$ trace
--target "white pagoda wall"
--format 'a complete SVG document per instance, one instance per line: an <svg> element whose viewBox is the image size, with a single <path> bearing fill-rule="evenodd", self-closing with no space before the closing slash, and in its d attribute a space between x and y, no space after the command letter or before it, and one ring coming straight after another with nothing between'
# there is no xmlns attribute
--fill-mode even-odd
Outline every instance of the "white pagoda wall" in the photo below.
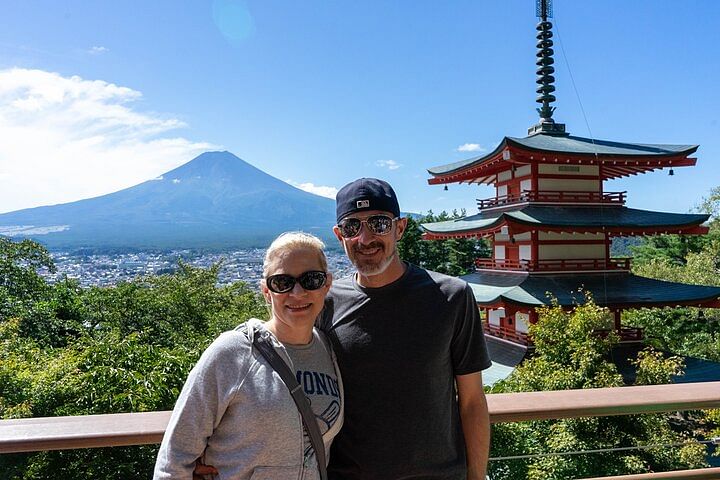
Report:
<svg viewBox="0 0 720 480"><path fill-rule="evenodd" d="M538 164L538 171L540 177L538 180L538 191L569 191L600 192L602 184L599 175L599 167L594 165L575 165L571 166L558 164ZM574 176L596 176L598 179L576 178L571 178ZM543 175L563 176L567 178L541 178Z"/></svg>
<svg viewBox="0 0 720 480"><path fill-rule="evenodd" d="M538 250L539 260L577 259L605 259L605 246L597 244L579 245L544 245L540 244Z"/></svg>
<svg viewBox="0 0 720 480"><path fill-rule="evenodd" d="M516 168L515 175L516 178L518 178L531 175L531 166L529 165L524 165Z"/></svg>
<svg viewBox="0 0 720 480"><path fill-rule="evenodd" d="M538 189L540 192L545 191L570 191L593 192L600 192L600 183L598 180L578 179L560 179L538 178Z"/></svg>
<svg viewBox="0 0 720 480"><path fill-rule="evenodd" d="M507 171L502 171L497 174L497 179L500 183L501 182L509 180L513 178L511 170L505 170Z"/></svg>
<svg viewBox="0 0 720 480"><path fill-rule="evenodd" d="M567 166L563 164L544 164L542 163L538 165L538 173L541 174L564 175L571 176L575 175L590 176L600 176L599 166L595 165L579 165Z"/></svg>
<svg viewBox="0 0 720 480"><path fill-rule="evenodd" d="M570 242L575 241L600 241L605 240L605 233L580 233L558 232L548 232L540 231L537 238L541 241L566 241Z"/></svg>
<svg viewBox="0 0 720 480"><path fill-rule="evenodd" d="M590 233L578 234L562 232L538 232L538 238L541 242L538 249L539 260L576 259L605 259L606 251L604 243L579 243L581 242L604 242L605 238L605 233ZM543 241L568 242L559 244L542 244Z"/></svg>

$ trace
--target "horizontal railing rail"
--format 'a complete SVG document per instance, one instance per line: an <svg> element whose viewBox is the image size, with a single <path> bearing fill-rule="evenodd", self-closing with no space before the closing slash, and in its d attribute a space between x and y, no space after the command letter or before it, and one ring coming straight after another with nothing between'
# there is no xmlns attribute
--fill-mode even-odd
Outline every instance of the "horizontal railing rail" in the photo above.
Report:
<svg viewBox="0 0 720 480"><path fill-rule="evenodd" d="M477 268L484 269L515 270L533 272L576 271L597 270L612 270L629 271L631 268L631 258L621 257L605 259L564 259L542 260L530 260L524 259L520 260L506 259L479 258L474 261Z"/></svg>
<svg viewBox="0 0 720 480"><path fill-rule="evenodd" d="M517 203L532 202L563 203L596 203L624 205L626 198L626 191L618 192L606 192L602 193L598 192L570 191L535 191L525 190L517 194L511 194L483 199L477 199L477 205L480 210Z"/></svg>
<svg viewBox="0 0 720 480"><path fill-rule="evenodd" d="M698 469L678 471L662 472L658 472L643 474L639 474L620 476L598 477L579 479L577 480L661 480L665 479L686 480L716 480L720 479L720 468L706 468L704 469Z"/></svg>
<svg viewBox="0 0 720 480"><path fill-rule="evenodd" d="M665 412L701 409L720 408L720 382L695 383L574 390L495 394L487 395L490 417L492 423ZM155 444L161 441L170 416L170 411L154 412L0 420L0 453L10 453L67 449Z"/></svg>

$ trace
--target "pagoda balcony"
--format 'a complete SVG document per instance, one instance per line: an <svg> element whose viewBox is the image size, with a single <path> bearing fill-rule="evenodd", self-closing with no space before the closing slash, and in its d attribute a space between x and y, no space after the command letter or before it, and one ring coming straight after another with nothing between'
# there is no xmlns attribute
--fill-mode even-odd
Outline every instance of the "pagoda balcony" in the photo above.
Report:
<svg viewBox="0 0 720 480"><path fill-rule="evenodd" d="M483 258L478 258L475 262L476 267L480 269L501 270L531 272L561 272L592 271L596 270L603 271L607 270L620 271L629 271L631 267L631 258L590 259L568 259L546 260L518 260Z"/></svg>
<svg viewBox="0 0 720 480"><path fill-rule="evenodd" d="M720 382L693 383L570 390L486 394L491 423L498 423L640 414L720 408ZM154 444L160 443L170 417L170 411L151 412L0 420L0 454ZM720 467L710 467L690 470L626 475L619 474L611 476L583 480L618 480L703 479L720 478ZM490 462L504 461L502 457L491 458ZM664 448L674 448L674 446L658 445ZM557 453L545 452L551 456Z"/></svg>
<svg viewBox="0 0 720 480"><path fill-rule="evenodd" d="M533 344L532 340L527 333L517 331L513 328L502 326L492 325L483 321L484 334L510 341L519 345L532 346ZM644 340L644 329L637 327L622 327L619 331L607 329L599 330L593 332L600 337L606 337L612 330L617 334L621 343L625 343L638 342Z"/></svg>
<svg viewBox="0 0 720 480"><path fill-rule="evenodd" d="M527 333L519 332L512 328L501 326L492 325L486 322L483 322L483 329L485 334L498 338L504 339L522 345L531 345L532 343Z"/></svg>
<svg viewBox="0 0 720 480"><path fill-rule="evenodd" d="M601 337L606 337L612 330L618 335L621 342L636 342L644 340L644 332L643 328L637 327L623 327L618 331L609 329L595 330L594 333Z"/></svg>
<svg viewBox="0 0 720 480"><path fill-rule="evenodd" d="M602 193L596 192L570 191L535 191L525 190L520 193L494 197L486 199L477 199L477 205L480 210L519 203L528 203L532 202L541 203L584 204L601 204L624 205L626 200L626 191L618 192L606 192Z"/></svg>

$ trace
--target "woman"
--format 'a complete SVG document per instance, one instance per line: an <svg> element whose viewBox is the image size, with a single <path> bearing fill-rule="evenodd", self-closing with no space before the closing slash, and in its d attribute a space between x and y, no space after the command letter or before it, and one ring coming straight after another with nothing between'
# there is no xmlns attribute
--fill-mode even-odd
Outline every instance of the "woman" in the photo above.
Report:
<svg viewBox="0 0 720 480"><path fill-rule="evenodd" d="M224 333L207 349L191 372L174 409L159 452L154 473L154 479L191 479L197 459L216 468L220 479L318 479L319 472L312 443L304 429L301 416L285 383L253 345L254 335L269 332L274 348L295 373L310 402L322 434L326 452L342 424L344 406L341 381L336 362L326 338L313 327L331 283L322 242L314 236L297 231L280 235L268 248L264 262L261 290L270 308L270 318L266 323L253 318L236 330Z"/></svg>

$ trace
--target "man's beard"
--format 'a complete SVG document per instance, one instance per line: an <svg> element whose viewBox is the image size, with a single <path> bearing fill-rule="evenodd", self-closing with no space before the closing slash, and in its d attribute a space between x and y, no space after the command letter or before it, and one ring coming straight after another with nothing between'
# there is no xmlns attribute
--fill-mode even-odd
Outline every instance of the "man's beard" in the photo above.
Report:
<svg viewBox="0 0 720 480"><path fill-rule="evenodd" d="M372 242L361 247L359 243L352 246L352 255L348 256L357 269L360 274L364 276L369 276L380 275L389 267L397 253L396 246L392 245L392 251L387 255L385 255L385 245L380 242ZM379 248L384 256L378 261L374 259L363 258L358 252L358 250L369 250Z"/></svg>

